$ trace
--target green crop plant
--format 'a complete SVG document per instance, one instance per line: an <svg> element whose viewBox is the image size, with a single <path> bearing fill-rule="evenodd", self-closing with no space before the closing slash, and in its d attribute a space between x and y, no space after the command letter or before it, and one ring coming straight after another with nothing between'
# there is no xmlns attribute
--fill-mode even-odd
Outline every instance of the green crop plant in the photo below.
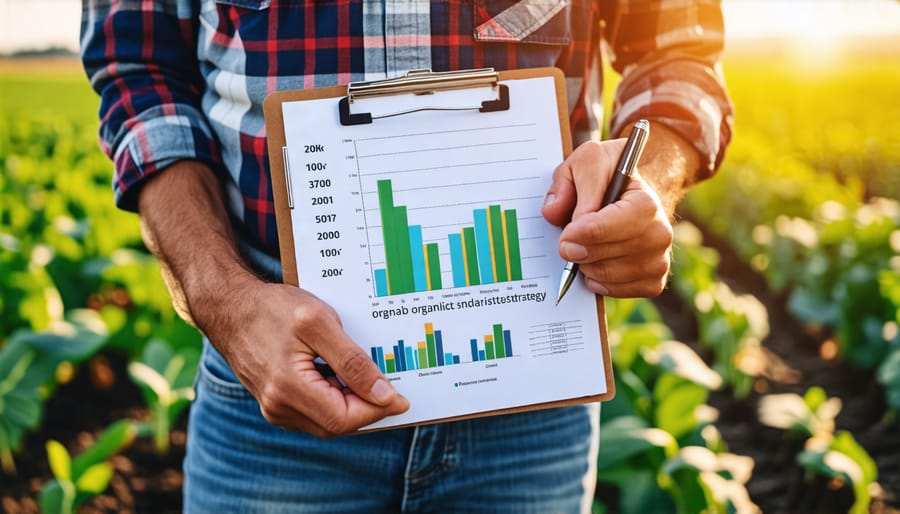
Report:
<svg viewBox="0 0 900 514"><path fill-rule="evenodd" d="M728 285L719 280L717 270L720 258L718 252L702 245L702 235L696 227L686 222L682 222L675 226L675 241L672 280L675 289L695 314L698 324L698 333L700 344L711 350L714 357L713 367L733 389L736 396L745 398L751 389L754 377L758 372L762 361L761 342L769 333L768 315L764 306L752 295L736 295Z"/></svg>
<svg viewBox="0 0 900 514"><path fill-rule="evenodd" d="M169 450L171 426L180 413L194 398L193 384L196 374L199 361L199 353L195 348L185 347L174 350L166 343L160 340L151 340L145 347L140 361L132 361L128 367L129 375L140 388L144 398L151 411L151 424L155 448L160 454Z"/></svg>
<svg viewBox="0 0 900 514"><path fill-rule="evenodd" d="M140 431L139 424L130 420L120 420L109 426L97 439L93 445L73 459L64 446L55 440L47 441L46 448L51 471L54 477L44 485L39 496L39 503L44 514L71 514L79 506L94 496L103 492L107 487L114 473L114 469L108 459L131 444Z"/></svg>
<svg viewBox="0 0 900 514"><path fill-rule="evenodd" d="M644 300L618 300L609 302L610 340L616 378L617 395L602 408L602 430L598 461L598 482L615 487L619 493L619 509L622 513L755 512L757 507L749 500L745 486L752 468L752 459L728 454L713 423L717 412L706 404L710 390L720 388L723 380L687 345L671 340L651 303Z"/></svg>
<svg viewBox="0 0 900 514"><path fill-rule="evenodd" d="M70 322L57 322L52 327L52 331L38 332L22 329L12 334L0 352L0 426L0 462L7 475L15 472L13 453L19 446L25 434L39 426L42 416L44 403L54 380L54 375L59 365L65 362L77 363L91 355L101 347L106 339L106 329L93 312L76 310L69 313Z"/></svg>
<svg viewBox="0 0 900 514"><path fill-rule="evenodd" d="M848 431L835 431L835 419L841 408L840 398L828 398L820 387L810 387L802 397L794 393L766 395L759 400L759 419L762 424L784 430L793 435L806 438L803 450L796 455L796 462L811 476L818 475L837 482L838 488L848 483L854 491L854 500L850 514L862 514L867 512L871 501L870 486L877 480L877 468L871 457L855 440Z"/></svg>

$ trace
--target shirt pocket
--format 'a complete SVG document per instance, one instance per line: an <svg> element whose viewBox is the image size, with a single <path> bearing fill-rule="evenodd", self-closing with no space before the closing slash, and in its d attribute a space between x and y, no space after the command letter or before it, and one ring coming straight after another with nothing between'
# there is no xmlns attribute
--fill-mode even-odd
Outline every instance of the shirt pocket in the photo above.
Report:
<svg viewBox="0 0 900 514"><path fill-rule="evenodd" d="M259 11L269 8L272 3L272 0L215 0L215 3Z"/></svg>
<svg viewBox="0 0 900 514"><path fill-rule="evenodd" d="M480 42L515 42L554 45L565 45L571 42L570 22L571 8L571 0L560 1L548 0L474 0L474 39Z"/></svg>

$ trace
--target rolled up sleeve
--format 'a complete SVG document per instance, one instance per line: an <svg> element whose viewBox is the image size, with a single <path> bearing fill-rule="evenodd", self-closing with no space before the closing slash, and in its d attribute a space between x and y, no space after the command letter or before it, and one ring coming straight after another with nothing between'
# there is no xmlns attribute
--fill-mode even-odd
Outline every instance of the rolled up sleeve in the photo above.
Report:
<svg viewBox="0 0 900 514"><path fill-rule="evenodd" d="M217 169L220 165L218 144L201 107L202 83L196 56L197 17L191 11L190 2L164 2L91 0L84 2L81 29L81 50L83 65L93 87L100 95L100 145L114 163L113 184L117 206L128 211L137 212L137 193L146 180L177 161L189 159L202 161Z"/></svg>
<svg viewBox="0 0 900 514"><path fill-rule="evenodd" d="M609 46L612 67L622 74L622 81L616 91L610 133L617 134L641 117L664 124L682 137L698 151L701 158L701 177L711 176L721 163L732 133L733 107L726 91L720 62L724 45L723 19L719 2L707 0L684 1L647 0L627 2L609 0L605 2L602 11L606 26L605 37Z"/></svg>

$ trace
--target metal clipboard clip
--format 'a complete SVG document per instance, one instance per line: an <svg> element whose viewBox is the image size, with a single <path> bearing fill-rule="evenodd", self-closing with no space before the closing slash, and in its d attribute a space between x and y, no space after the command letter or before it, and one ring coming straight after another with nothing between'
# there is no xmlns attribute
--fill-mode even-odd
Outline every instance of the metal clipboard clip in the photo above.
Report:
<svg viewBox="0 0 900 514"><path fill-rule="evenodd" d="M466 110L477 110L482 113L509 110L509 92L507 86L499 83L499 73L492 68L470 70L443 72L433 72L429 70L418 70L410 71L403 77L383 80L351 83L347 88L347 95L339 101L339 111L341 124L346 126L368 124L377 119L429 110L453 111ZM404 94L429 95L441 91L489 86L497 92L497 99L484 101L479 105L455 106L424 106L376 115L369 113L351 113L350 108L355 100L374 97Z"/></svg>

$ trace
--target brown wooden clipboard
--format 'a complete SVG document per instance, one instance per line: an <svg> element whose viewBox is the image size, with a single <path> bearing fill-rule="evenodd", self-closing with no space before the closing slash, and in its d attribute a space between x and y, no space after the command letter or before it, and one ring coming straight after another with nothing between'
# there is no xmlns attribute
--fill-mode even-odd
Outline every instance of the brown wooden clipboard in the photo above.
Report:
<svg viewBox="0 0 900 514"><path fill-rule="evenodd" d="M404 78L381 81L273 93L266 97L263 104L267 134L269 164L274 198L284 283L299 286L298 269L295 255L290 203L285 150L287 146L282 103L341 97L341 110L346 109L356 95L360 97L406 93L429 93L442 90L481 86L488 80L500 89L503 82L540 77L553 77L555 86L559 127L564 156L568 156L572 151L564 75L558 68L547 67L496 72L491 69L473 70L446 73L412 72ZM615 389L603 297L597 295L598 320L606 382L606 392L601 394L528 405L431 420L410 425L416 425L511 413L609 400L615 395ZM503 103L502 89L496 102ZM348 110L341 115L353 117ZM353 120L343 119L348 123L353 124ZM397 428L408 425L398 425L389 428Z"/></svg>

